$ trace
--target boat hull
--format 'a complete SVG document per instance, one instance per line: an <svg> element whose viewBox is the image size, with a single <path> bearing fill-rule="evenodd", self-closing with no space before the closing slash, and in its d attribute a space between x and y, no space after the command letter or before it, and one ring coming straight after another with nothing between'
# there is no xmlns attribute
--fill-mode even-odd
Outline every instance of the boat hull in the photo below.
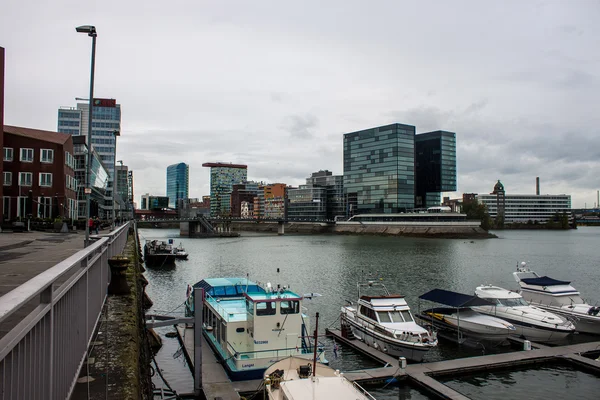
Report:
<svg viewBox="0 0 600 400"><path fill-rule="evenodd" d="M578 332L596 335L600 335L600 316L594 316L582 313L575 312L571 312L562 308L543 305L541 304L535 304L536 306L545 310L559 315L568 319L572 321L575 326L577 332Z"/></svg>
<svg viewBox="0 0 600 400"><path fill-rule="evenodd" d="M147 266L152 266L156 267L165 266L170 266L174 265L175 261L175 254L145 254L144 260Z"/></svg>
<svg viewBox="0 0 600 400"><path fill-rule="evenodd" d="M425 355L433 346L425 346L414 343L404 342L379 335L366 328L344 313L341 314L342 322L347 323L355 337L370 346L385 353L395 357L404 357L409 360L418 362L422 361Z"/></svg>

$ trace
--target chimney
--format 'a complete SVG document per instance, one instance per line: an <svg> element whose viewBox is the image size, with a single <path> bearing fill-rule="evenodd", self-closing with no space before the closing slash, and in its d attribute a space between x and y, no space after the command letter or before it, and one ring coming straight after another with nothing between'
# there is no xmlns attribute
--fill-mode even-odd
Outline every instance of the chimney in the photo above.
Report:
<svg viewBox="0 0 600 400"><path fill-rule="evenodd" d="M536 195L540 196L540 178L538 177L536 177Z"/></svg>

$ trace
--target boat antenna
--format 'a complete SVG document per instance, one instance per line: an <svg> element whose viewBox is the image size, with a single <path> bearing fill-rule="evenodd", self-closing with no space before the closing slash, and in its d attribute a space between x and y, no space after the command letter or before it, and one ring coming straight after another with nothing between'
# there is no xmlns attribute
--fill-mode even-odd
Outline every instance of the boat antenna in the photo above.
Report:
<svg viewBox="0 0 600 400"><path fill-rule="evenodd" d="M314 344L313 365L313 377L317 376L316 375L316 371L317 367L316 363L317 357L317 341L319 313L317 311L316 316L315 326L314 337Z"/></svg>
<svg viewBox="0 0 600 400"><path fill-rule="evenodd" d="M248 291L249 281L249 274L247 271L246 278L246 286L245 293L249 292Z"/></svg>

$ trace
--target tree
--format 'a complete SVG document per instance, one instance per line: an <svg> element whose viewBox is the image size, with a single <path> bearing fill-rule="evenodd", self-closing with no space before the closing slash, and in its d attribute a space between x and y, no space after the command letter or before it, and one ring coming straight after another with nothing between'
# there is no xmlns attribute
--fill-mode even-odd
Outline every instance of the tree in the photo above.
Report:
<svg viewBox="0 0 600 400"><path fill-rule="evenodd" d="M463 213L467 214L467 219L476 219L481 221L481 227L487 231L491 226L491 220L487 208L484 204L479 203L475 201L471 201L463 204L462 209Z"/></svg>

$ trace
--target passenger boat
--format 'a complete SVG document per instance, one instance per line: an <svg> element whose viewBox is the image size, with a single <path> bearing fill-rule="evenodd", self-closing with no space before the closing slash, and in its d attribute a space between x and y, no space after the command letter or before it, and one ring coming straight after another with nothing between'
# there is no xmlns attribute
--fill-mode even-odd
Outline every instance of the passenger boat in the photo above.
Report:
<svg viewBox="0 0 600 400"><path fill-rule="evenodd" d="M175 255L173 252L172 245L167 243L163 241L155 240L147 240L144 246L144 260L147 266L165 266L174 265L175 259Z"/></svg>
<svg viewBox="0 0 600 400"><path fill-rule="evenodd" d="M358 301L356 306L352 305L343 306L341 310L341 322L343 331L347 326L356 338L375 348L395 357L404 357L409 360L420 362L428 351L438 344L436 333L427 331L415 322L408 305L402 295L390 294L383 283L370 281L365 284L358 284ZM378 288L382 295L364 295L360 293L367 288Z"/></svg>
<svg viewBox="0 0 600 400"><path fill-rule="evenodd" d="M176 259L183 259L187 260L188 258L188 253L187 253L182 245L182 243L180 243L179 246L175 247L173 250Z"/></svg>
<svg viewBox="0 0 600 400"><path fill-rule="evenodd" d="M246 278L209 278L196 283L193 287L202 289L204 293L202 316L204 336L232 380L262 379L266 368L289 355L312 360L315 342L311 342L309 335L310 329L308 316L302 313L303 300L311 295L299 295L285 287L273 288L269 282L265 287ZM194 315L194 290L189 285L186 303L186 315ZM317 361L327 363L322 345L317 344Z"/></svg>
<svg viewBox="0 0 600 400"><path fill-rule="evenodd" d="M541 276L528 268L526 263L522 261L521 265L517 265L517 271L513 272L513 276L520 286L520 295L530 303L534 304L538 307L560 315L569 319L573 322L577 331L585 333L596 334L600 334L600 307L590 305L583 300L579 292L572 286L570 281L562 281L551 278L547 276Z"/></svg>
<svg viewBox="0 0 600 400"><path fill-rule="evenodd" d="M435 289L420 296L419 298L451 307L437 307L424 310L415 316L421 325L425 327L431 327L437 332L439 336L463 344L477 346L481 344L499 345L505 343L509 335L515 332L516 328L512 324L501 319L474 311L470 306L485 305L492 305L493 303L475 296L439 289Z"/></svg>
<svg viewBox="0 0 600 400"><path fill-rule="evenodd" d="M571 322L560 316L534 306L529 305L525 299L518 293L495 286L489 285L476 287L475 295L492 303L492 305L480 305L472 307L475 311L485 314L500 318L514 325L516 329L513 334L518 336L522 336L531 341L549 343L562 340L574 332L575 328Z"/></svg>
<svg viewBox="0 0 600 400"><path fill-rule="evenodd" d="M265 389L269 400L303 400L307 399L322 400L338 399L343 400L375 400L370 394L359 385L348 380L340 371L319 363L314 364L303 358L292 356L279 361L268 368L265 373Z"/></svg>

